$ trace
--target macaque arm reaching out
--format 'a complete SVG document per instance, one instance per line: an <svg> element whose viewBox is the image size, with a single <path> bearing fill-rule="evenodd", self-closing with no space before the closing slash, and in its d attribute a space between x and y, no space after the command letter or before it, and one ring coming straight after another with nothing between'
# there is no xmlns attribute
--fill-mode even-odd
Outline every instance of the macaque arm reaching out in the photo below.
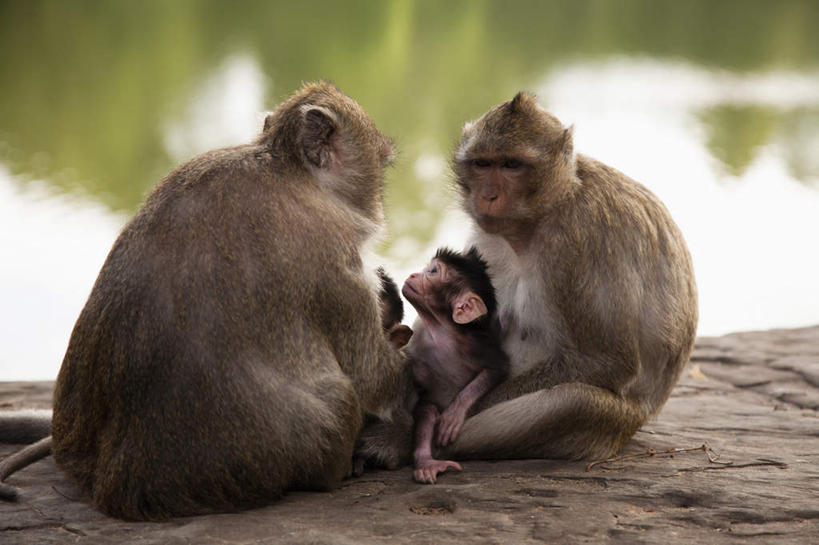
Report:
<svg viewBox="0 0 819 545"><path fill-rule="evenodd" d="M451 444L457 438L468 412L474 404L504 378L502 374L489 369L483 369L461 390L453 401L444 411L438 419L437 436L437 444L442 447Z"/></svg>

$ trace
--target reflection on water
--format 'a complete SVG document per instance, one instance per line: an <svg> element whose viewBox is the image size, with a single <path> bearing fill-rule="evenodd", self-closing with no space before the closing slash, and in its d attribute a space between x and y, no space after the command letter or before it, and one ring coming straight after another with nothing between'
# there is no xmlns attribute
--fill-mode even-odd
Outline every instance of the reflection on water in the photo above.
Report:
<svg viewBox="0 0 819 545"><path fill-rule="evenodd" d="M819 73L802 75L783 72L737 75L727 75L680 64L669 66L654 62L618 60L606 65L580 63L551 73L540 88L544 102L562 121L575 123L575 148L598 158L642 182L655 192L666 204L685 235L694 260L700 294L700 334L709 334L819 322L819 253L813 249L819 229L819 170L810 171L800 181L790 157L819 148L819 123L810 127L798 138L770 118L787 118L811 107L819 109ZM738 117L750 112L742 126L772 125L764 138L755 136L755 146L746 146L742 164L726 165L710 145L716 127L723 127L723 114L710 118L706 112L722 108L739 108ZM769 115L754 117L755 110L767 111ZM736 131L734 137L745 137L745 131ZM726 149L736 149L726 138Z"/></svg>
<svg viewBox="0 0 819 545"><path fill-rule="evenodd" d="M398 279L420 266L440 243L459 246L467 235L467 222L454 206L447 163L462 124L522 88L537 91L542 104L575 129L576 149L608 163L650 187L664 200L685 234L694 258L700 290L701 334L819 323L819 253L812 248L819 225L819 44L815 37L819 3L797 1L766 4L658 1L516 3L462 2L456 20L451 20L452 6L426 1L369 3L247 2L143 2L137 10L118 3L88 5L82 11L64 2L0 3L0 47L16 54L0 56L0 78L5 83L0 115L0 235L4 256L0 264L0 379L55 377L70 331L115 235L152 185L174 165L204 150L251 140L260 128L265 111L307 79L329 78L362 103L383 130L396 139L401 156L388 177L387 198L390 236L381 252Z"/></svg>
<svg viewBox="0 0 819 545"><path fill-rule="evenodd" d="M197 92L180 106L181 112L172 114L164 130L164 142L167 153L173 158L175 163L180 163L203 151L243 143L254 137L263 124L264 117L265 77L255 59L249 56L237 56L227 59L215 73L197 86Z"/></svg>
<svg viewBox="0 0 819 545"><path fill-rule="evenodd" d="M71 329L89 293L100 267L126 218L91 199L74 196L57 195L45 184L33 183L22 189L16 186L7 170L0 166L0 247L4 253L0 261L0 360L0 380L31 379L53 379L64 354Z"/></svg>
<svg viewBox="0 0 819 545"><path fill-rule="evenodd" d="M700 294L700 334L718 334L733 331L819 323L819 253L813 250L819 229L819 169L801 169L805 176L797 178L791 156L803 153L816 160L807 150L819 150L819 123L808 124L800 139L782 129L749 150L738 173L708 146L716 121L703 113L733 100L747 108L768 109L787 119L812 106L819 109L819 73L812 76L784 73L729 76L681 64L670 65L642 60L616 59L608 62L576 63L552 71L537 88L541 102L566 124L575 124L575 149L604 161L646 185L662 199L682 229L693 256ZM466 221L458 212L447 212L430 244L411 236L397 240L387 254L400 266L410 255L416 267L419 256L429 256L436 244L458 245L467 236Z"/></svg>

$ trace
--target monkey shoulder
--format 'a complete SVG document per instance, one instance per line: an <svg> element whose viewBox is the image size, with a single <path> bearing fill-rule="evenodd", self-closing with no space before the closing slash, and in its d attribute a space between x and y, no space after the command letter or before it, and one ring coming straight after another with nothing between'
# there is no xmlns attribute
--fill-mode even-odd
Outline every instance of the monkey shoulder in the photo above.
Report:
<svg viewBox="0 0 819 545"><path fill-rule="evenodd" d="M209 232L216 222L229 228L223 229L223 236L232 237L231 222L239 223L257 213L263 203L270 201L275 189L270 182L269 160L258 158L263 155L261 147L254 145L244 145L209 151L194 158L176 168L164 177L149 194L145 202L127 227L125 231L137 231L144 235L171 236L170 231L183 234L187 237Z"/></svg>
<svg viewBox="0 0 819 545"><path fill-rule="evenodd" d="M578 161L578 175L582 181L571 211L564 216L569 233L573 233L567 258L562 288L556 291L557 301L572 337L583 341L586 350L591 345L607 346L626 352L629 339L657 325L651 322L656 313L656 301L671 301L677 296L675 292L685 289L684 283L675 281L681 275L675 271L687 268L688 258L678 229L660 200L647 188L619 171L593 159L585 158Z"/></svg>
<svg viewBox="0 0 819 545"><path fill-rule="evenodd" d="M577 195L573 202L572 218L575 222L607 229L607 235L627 234L636 231L643 235L651 234L659 228L667 228L668 224L673 223L667 210L658 197L645 186L618 170L592 158L585 156L578 160L577 175L581 182Z"/></svg>
<svg viewBox="0 0 819 545"><path fill-rule="evenodd" d="M170 172L158 185L154 194L161 196L176 192L217 187L222 184L240 186L247 182L263 176L274 168L274 164L270 155L266 153L263 148L257 145L248 144L212 150L201 154L180 165Z"/></svg>

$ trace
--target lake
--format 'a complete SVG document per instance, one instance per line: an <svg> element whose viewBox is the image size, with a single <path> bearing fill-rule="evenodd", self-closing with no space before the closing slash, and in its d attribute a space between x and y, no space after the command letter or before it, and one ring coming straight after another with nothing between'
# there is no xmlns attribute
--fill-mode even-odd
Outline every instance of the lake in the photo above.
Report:
<svg viewBox="0 0 819 545"><path fill-rule="evenodd" d="M379 251L397 279L422 266L440 244L461 246L470 229L455 205L448 163L463 124L523 89L537 93L540 103L575 130L575 150L602 160L646 185L664 201L684 233L693 257L699 286L701 335L819 323L819 1L570 1L352 2L186 1L127 2L0 2L0 248L0 380L54 379L74 323L115 237L155 183L176 165L208 149L247 142L260 132L265 113L306 81L328 79L359 101L400 150L395 166L388 172L386 193L389 234Z"/></svg>

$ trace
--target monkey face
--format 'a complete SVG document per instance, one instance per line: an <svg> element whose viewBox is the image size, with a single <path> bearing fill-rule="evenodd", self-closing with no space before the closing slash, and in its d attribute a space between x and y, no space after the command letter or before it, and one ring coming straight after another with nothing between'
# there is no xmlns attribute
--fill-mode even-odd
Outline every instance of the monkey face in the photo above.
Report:
<svg viewBox="0 0 819 545"><path fill-rule="evenodd" d="M552 196L553 180L573 175L573 152L571 144L571 131L563 128L559 121L538 105L532 96L520 93L513 100L494 107L475 122L465 124L461 143L454 157L456 180L462 195L464 208L485 232L504 235L512 234L537 216Z"/></svg>
<svg viewBox="0 0 819 545"><path fill-rule="evenodd" d="M442 261L436 258L431 261L423 271L411 274L404 283L402 293L418 312L422 319L433 319L439 322L447 322L451 320L457 324L464 324L469 323L487 314L487 308L482 298L469 288L464 280L463 275Z"/></svg>
<svg viewBox="0 0 819 545"><path fill-rule="evenodd" d="M490 233L502 231L505 223L520 218L522 214L521 205L530 193L529 183L534 167L534 159L519 153L507 156L488 153L473 156L463 168L464 175L463 183L468 192L464 201L468 211L483 229Z"/></svg>
<svg viewBox="0 0 819 545"><path fill-rule="evenodd" d="M406 280L402 289L402 293L418 312L428 312L440 309L443 297L442 288L446 283L449 276L449 269L437 259L433 259L422 271L411 274Z"/></svg>

